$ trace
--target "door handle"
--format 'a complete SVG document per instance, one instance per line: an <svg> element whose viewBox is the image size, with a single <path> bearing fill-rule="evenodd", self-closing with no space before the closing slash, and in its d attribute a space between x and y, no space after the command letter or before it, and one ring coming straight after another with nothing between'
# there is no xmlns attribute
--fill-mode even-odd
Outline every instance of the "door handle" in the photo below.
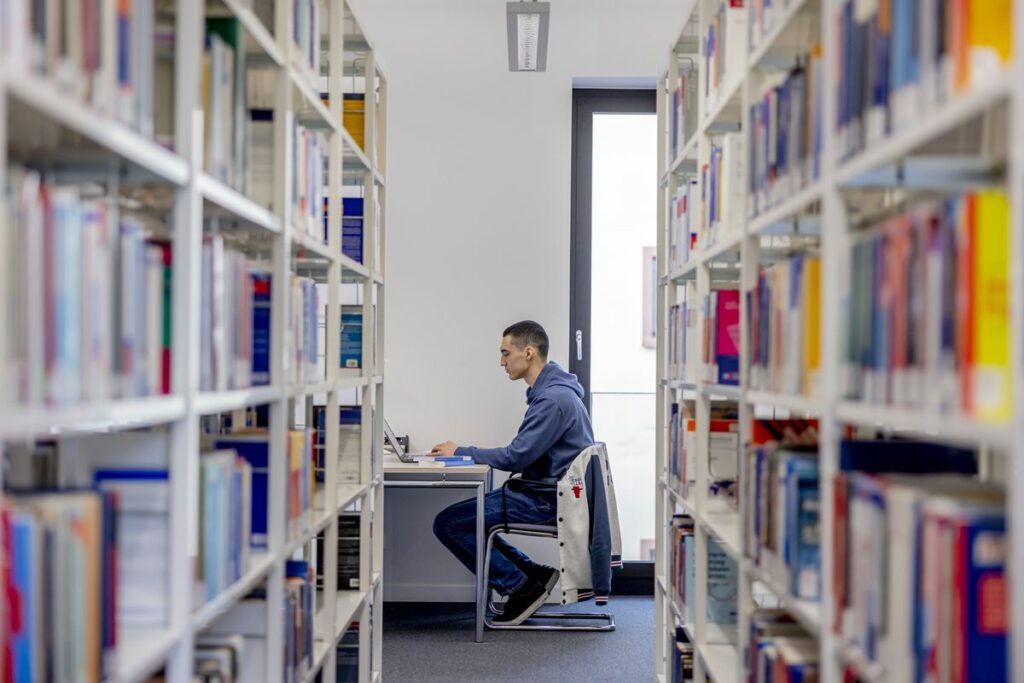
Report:
<svg viewBox="0 0 1024 683"><path fill-rule="evenodd" d="M583 355L583 334L581 330L576 330L575 337L577 349L577 361L582 361Z"/></svg>

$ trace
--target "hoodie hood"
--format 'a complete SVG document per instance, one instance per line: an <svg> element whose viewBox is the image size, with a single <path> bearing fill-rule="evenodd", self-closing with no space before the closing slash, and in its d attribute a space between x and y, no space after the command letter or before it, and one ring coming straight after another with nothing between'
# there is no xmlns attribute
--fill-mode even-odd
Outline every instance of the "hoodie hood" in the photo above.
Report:
<svg viewBox="0 0 1024 683"><path fill-rule="evenodd" d="M542 394L556 387L564 387L572 391L578 398L583 399L585 392L578 380L577 376L564 370L559 364L553 361L549 361L542 370L533 386L528 388L526 393L528 405L535 400Z"/></svg>

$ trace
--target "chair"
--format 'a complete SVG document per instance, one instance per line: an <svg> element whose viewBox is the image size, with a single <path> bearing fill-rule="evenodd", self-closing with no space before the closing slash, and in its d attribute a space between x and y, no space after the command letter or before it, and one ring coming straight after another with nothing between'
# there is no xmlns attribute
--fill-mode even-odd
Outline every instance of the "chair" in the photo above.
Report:
<svg viewBox="0 0 1024 683"><path fill-rule="evenodd" d="M609 612L583 612L549 611L546 604L520 625L504 625L495 623L493 618L503 613L504 603L488 600L488 612L484 620L486 627L493 630L547 630L608 632L615 630L614 616ZM500 534L559 539L559 531L557 526L516 523L509 523L507 520L488 530L484 564L484 575L483 582L490 594L489 582L490 562L495 540ZM502 485L503 499L510 487L525 486L536 489L556 490L558 485L552 483L526 480L519 476L513 476ZM589 623L563 623L565 622L591 622ZM610 476L606 480L610 486ZM564 622L562 623L542 623L544 622ZM564 598L561 604L567 604ZM581 457L591 449L587 449Z"/></svg>

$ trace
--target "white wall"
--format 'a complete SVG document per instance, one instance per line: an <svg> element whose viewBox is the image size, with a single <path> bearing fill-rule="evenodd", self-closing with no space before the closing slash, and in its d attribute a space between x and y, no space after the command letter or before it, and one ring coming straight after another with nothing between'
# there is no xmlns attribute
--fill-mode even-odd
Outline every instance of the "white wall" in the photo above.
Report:
<svg viewBox="0 0 1024 683"><path fill-rule="evenodd" d="M508 73L504 1L500 0L351 0L379 55L389 80L388 194L387 207L386 414L396 431L411 434L413 448L424 449L443 439L485 447L510 442L525 410L524 384L510 384L497 364L500 333L511 322L530 317L544 325L552 338L552 359L566 364L568 355L571 93L573 77L625 78L654 76L665 66L670 41L678 32L679 0L553 0L547 73ZM398 555L413 542L412 531L394 524L393 512L429 522L436 508L392 492L388 498L385 569L392 598L398 585L468 585L468 575L440 554L412 567ZM415 530L429 534L429 524Z"/></svg>

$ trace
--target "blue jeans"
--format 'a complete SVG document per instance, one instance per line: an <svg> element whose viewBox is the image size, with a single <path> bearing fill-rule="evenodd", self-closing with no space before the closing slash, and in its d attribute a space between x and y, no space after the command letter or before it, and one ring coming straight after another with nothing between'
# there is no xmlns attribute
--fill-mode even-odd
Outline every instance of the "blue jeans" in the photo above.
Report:
<svg viewBox="0 0 1024 683"><path fill-rule="evenodd" d="M473 574L476 570L476 497L452 505L440 512L435 519L433 527L435 537ZM526 572L536 565L524 554L502 538L496 537L494 543L490 567L490 583L492 588L506 596L521 588L527 580ZM532 492L515 490L506 492L506 506L508 522L547 525L555 525L557 504L554 492ZM484 504L485 520L485 534L505 521L501 489L486 493Z"/></svg>

